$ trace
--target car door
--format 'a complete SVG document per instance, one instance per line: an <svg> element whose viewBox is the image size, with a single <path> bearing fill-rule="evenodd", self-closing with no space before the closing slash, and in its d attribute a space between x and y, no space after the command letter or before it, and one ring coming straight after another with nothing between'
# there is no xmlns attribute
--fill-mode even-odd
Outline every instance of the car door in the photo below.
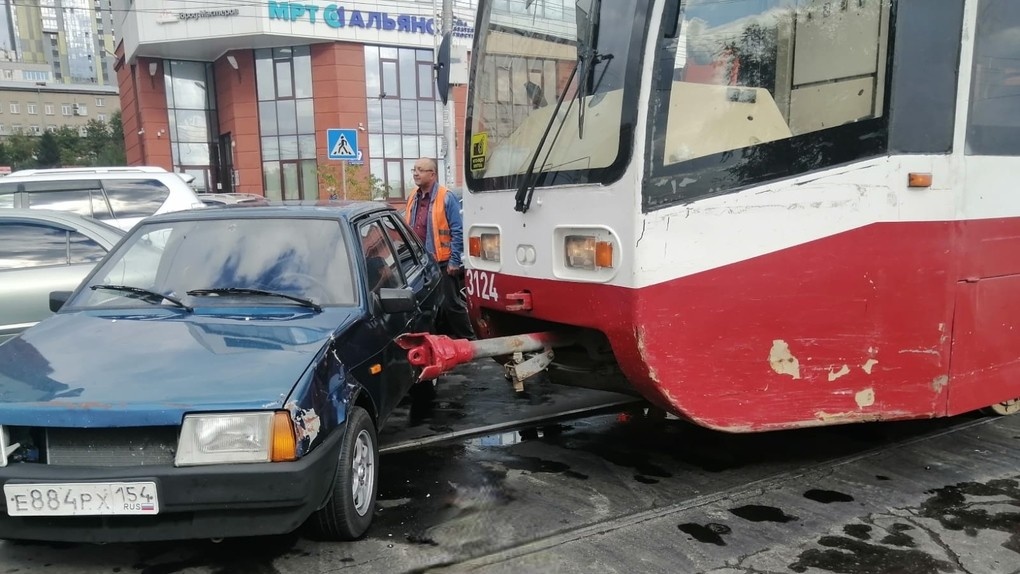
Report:
<svg viewBox="0 0 1020 574"><path fill-rule="evenodd" d="M392 214L383 216L380 220L396 254L406 281L406 286L413 289L417 303L418 312L409 317L404 332L433 332L439 304L441 276L437 265L431 260L404 221Z"/></svg>
<svg viewBox="0 0 1020 574"><path fill-rule="evenodd" d="M410 313L384 313L378 297L381 289L405 288L406 283L398 257L378 217L358 223L357 227L363 258L361 265L369 301L367 325L363 333L365 339L371 339L378 349L372 362L383 365L380 376L365 380L379 381L376 386L369 389L383 417L387 416L403 397L409 384L410 368L406 356L395 344L395 338L402 332L401 327L409 322ZM361 344L369 344L363 340Z"/></svg>
<svg viewBox="0 0 1020 574"><path fill-rule="evenodd" d="M49 295L51 291L72 291L108 251L100 244L74 229L57 224L15 219L0 220L0 343L10 338L52 314L49 308Z"/></svg>

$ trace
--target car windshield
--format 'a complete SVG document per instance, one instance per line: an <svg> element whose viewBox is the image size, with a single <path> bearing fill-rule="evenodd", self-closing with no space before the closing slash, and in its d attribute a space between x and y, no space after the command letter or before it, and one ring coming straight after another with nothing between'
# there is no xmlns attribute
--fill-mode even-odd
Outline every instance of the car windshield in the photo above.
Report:
<svg viewBox="0 0 1020 574"><path fill-rule="evenodd" d="M74 307L142 307L158 305L182 308L174 299L195 308L220 305L297 305L303 300L314 305L351 305L358 302L344 233L339 221L302 218L244 218L240 219L207 219L143 224L134 229L127 240L111 254L70 304Z"/></svg>

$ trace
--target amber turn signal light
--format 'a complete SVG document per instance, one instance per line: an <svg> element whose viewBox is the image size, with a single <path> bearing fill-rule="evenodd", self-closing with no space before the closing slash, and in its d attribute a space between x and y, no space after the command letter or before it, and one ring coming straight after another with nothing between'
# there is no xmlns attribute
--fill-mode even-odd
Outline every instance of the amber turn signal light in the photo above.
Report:
<svg viewBox="0 0 1020 574"><path fill-rule="evenodd" d="M271 461L276 462L292 461L297 459L297 452L296 438L292 421L289 413L285 411L279 411L274 413L272 429L272 440Z"/></svg>
<svg viewBox="0 0 1020 574"><path fill-rule="evenodd" d="M908 174L908 186L912 188L924 188L931 187L933 181L933 177L931 173L922 173L914 172Z"/></svg>

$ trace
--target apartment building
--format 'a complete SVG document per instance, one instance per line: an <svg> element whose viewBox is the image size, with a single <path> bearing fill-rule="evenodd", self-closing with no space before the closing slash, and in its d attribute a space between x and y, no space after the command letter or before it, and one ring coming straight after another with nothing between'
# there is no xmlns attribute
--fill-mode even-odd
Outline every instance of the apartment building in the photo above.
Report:
<svg viewBox="0 0 1020 574"><path fill-rule="evenodd" d="M109 121L110 117L121 108L116 87L110 86L63 84L53 84L46 81L25 82L8 79L6 67L0 66L0 137L20 132L30 135L40 135L47 130L54 130L64 126L74 127L83 135L89 120Z"/></svg>
<svg viewBox="0 0 1020 574"><path fill-rule="evenodd" d="M0 58L21 63L44 65L51 73L49 83L115 85L113 68L114 34L114 19L110 0L34 0L30 1L0 0Z"/></svg>

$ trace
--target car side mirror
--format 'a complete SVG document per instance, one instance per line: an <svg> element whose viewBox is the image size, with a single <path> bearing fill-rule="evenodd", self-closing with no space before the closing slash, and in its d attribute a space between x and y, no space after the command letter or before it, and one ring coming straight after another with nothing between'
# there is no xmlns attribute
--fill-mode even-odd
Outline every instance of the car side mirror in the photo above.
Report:
<svg viewBox="0 0 1020 574"><path fill-rule="evenodd" d="M380 288L378 294L382 309L387 314L408 312L413 311L416 307L416 303L413 290L406 288Z"/></svg>
<svg viewBox="0 0 1020 574"><path fill-rule="evenodd" d="M49 307L52 312L57 312L65 304L72 294L72 291L52 291L49 296Z"/></svg>

